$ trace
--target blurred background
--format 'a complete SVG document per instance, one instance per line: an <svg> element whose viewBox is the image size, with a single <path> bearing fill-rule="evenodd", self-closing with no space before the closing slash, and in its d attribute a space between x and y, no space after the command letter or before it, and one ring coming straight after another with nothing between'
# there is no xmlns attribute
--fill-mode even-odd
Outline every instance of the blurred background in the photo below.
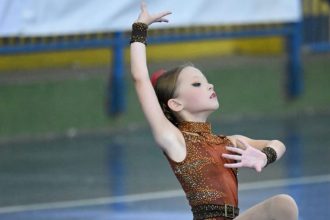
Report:
<svg viewBox="0 0 330 220"><path fill-rule="evenodd" d="M139 13L139 0L106 1L102 0L32 1L0 0L0 219L119 219L192 219L189 208L180 187L164 157L156 146L139 105L129 74L129 50L130 26ZM266 198L279 193L287 193L295 198L300 209L300 219L329 219L330 185L330 73L330 2L326 0L252 0L246 1L232 0L158 1L147 1L150 12L166 10L172 11L169 24L155 25L149 30L148 51L148 64L150 72L163 68L168 69L190 61L204 73L214 85L220 102L220 108L210 119L215 133L227 135L240 134L257 139L280 139L287 145L286 155L276 164L269 167L261 174L245 169L239 172L240 207L242 211Z"/></svg>

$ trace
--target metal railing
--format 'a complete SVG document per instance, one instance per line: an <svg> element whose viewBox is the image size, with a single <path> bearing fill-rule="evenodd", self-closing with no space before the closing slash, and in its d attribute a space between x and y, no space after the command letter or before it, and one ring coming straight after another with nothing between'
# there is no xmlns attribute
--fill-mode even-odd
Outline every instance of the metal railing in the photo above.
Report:
<svg viewBox="0 0 330 220"><path fill-rule="evenodd" d="M151 44L159 44L177 42L223 39L234 38L244 38L276 36L282 36L286 39L287 45L285 52L288 54L287 71L286 75L287 79L286 94L289 99L297 98L303 91L303 87L302 65L300 57L302 48L307 49L304 51L317 52L323 52L330 51L330 0L302 0L304 16L303 22L282 24L245 25L227 26L205 26L190 28L178 28L159 30L151 30L149 36L148 42ZM35 53L35 52L77 49L96 48L112 48L113 54L111 76L111 84L108 91L109 103L109 112L113 114L120 113L125 110L124 67L124 50L128 45L129 37L129 33L125 32L116 32L112 33L102 33L60 36L36 37L18 37L0 38L0 54Z"/></svg>
<svg viewBox="0 0 330 220"><path fill-rule="evenodd" d="M289 23L287 24L275 24L224 26L205 26L190 28L179 28L159 30L151 30L149 34L148 43L153 44L161 44L175 42L180 42L223 39L281 36L287 38L287 49L286 51L288 55L287 78L288 83L286 89L287 98L296 98L302 93L303 87L303 81L300 57L300 52L302 40L301 35L301 23ZM129 32L116 32L114 33L105 33L63 36L38 37L28 38L21 37L7 38L0 38L0 54L34 53L44 51L53 51L73 49L100 48L112 48L113 54L111 76L111 84L108 91L108 110L111 114L115 114L124 112L126 108L124 74L124 50L129 44Z"/></svg>
<svg viewBox="0 0 330 220"><path fill-rule="evenodd" d="M304 38L303 40L303 44L306 49L311 52L326 52L330 51L330 0L303 0L303 10L304 14L303 27L303 34Z"/></svg>

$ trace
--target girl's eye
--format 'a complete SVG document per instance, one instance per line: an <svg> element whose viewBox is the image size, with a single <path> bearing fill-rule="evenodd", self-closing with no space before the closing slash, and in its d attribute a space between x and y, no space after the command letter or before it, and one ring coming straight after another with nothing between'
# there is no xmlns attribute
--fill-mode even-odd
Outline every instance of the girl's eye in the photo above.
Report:
<svg viewBox="0 0 330 220"><path fill-rule="evenodd" d="M201 83L193 83L192 86L197 87L201 86Z"/></svg>

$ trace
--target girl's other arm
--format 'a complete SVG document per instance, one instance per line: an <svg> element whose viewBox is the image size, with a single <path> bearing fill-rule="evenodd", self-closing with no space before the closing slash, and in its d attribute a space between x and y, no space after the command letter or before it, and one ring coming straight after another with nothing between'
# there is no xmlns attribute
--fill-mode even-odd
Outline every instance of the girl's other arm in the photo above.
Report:
<svg viewBox="0 0 330 220"><path fill-rule="evenodd" d="M237 161L234 163L229 163L225 164L225 167L230 168L239 168L243 167L254 168L257 172L261 172L262 169L270 163L281 158L285 151L285 147L283 143L277 140L254 140L244 136L240 135L236 135L228 137L231 141L235 147L228 146L227 149L232 153L228 154L228 153L221 155L225 158L235 160ZM262 151L266 149L268 151Z"/></svg>
<svg viewBox="0 0 330 220"><path fill-rule="evenodd" d="M285 152L286 151L286 147L285 146L281 141L277 140L257 140L249 138L245 136L239 135L233 135L235 136L231 136L233 140L234 143L235 141L234 145L240 148L245 149L245 147L242 141L259 150L263 150L265 147L269 147L273 148L276 152L277 156L277 160L281 158Z"/></svg>

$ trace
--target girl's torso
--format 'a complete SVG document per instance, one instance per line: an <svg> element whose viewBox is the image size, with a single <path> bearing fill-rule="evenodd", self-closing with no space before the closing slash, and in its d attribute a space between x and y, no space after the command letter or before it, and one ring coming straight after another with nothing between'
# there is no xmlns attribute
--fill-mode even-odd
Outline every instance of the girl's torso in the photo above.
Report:
<svg viewBox="0 0 330 220"><path fill-rule="evenodd" d="M183 135L186 147L186 156L184 160L180 162L176 162L167 157L173 171L180 183L192 208L198 206L207 204L220 205L228 204L237 207L238 203L237 192L237 170L225 168L223 164L234 162L220 156L224 153L228 153L225 147L233 144L224 136L218 136L211 133L211 127L209 123L193 122L184 122L179 125L179 128Z"/></svg>

